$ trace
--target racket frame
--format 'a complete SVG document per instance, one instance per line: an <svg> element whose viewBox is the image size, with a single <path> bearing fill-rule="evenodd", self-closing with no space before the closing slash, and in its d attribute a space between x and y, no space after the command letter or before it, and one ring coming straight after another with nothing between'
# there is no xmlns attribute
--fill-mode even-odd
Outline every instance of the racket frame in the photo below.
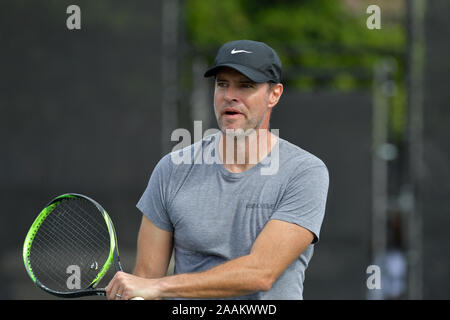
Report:
<svg viewBox="0 0 450 320"><path fill-rule="evenodd" d="M91 296L96 295L105 296L106 292L104 288L95 288L108 271L112 264L114 264L116 271L122 271L118 249L116 232L112 221L105 209L96 201L84 195L75 193L67 193L56 197L47 204L34 221L26 236L23 248L23 259L26 271L33 282L40 288L47 292L56 296L67 298L73 298L85 296ZM33 241L37 232L44 221L59 204L61 202L67 199L72 199L75 198L81 198L90 202L95 205L104 218L110 237L110 249L108 257L106 261L94 279L87 288L66 292L54 290L46 286L37 279L32 269L30 259L30 254Z"/></svg>

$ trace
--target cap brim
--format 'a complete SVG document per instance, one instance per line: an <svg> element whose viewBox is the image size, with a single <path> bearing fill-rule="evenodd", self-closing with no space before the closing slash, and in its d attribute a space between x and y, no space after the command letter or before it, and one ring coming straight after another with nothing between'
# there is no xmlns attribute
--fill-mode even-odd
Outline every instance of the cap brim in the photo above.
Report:
<svg viewBox="0 0 450 320"><path fill-rule="evenodd" d="M228 63L224 63L224 64L217 65L209 69L205 72L204 77L210 77L216 75L216 74L220 68L224 67L228 67L233 69L241 73L248 78L253 81L259 83L270 81L270 80L272 80L262 73L258 71L248 67L237 64Z"/></svg>

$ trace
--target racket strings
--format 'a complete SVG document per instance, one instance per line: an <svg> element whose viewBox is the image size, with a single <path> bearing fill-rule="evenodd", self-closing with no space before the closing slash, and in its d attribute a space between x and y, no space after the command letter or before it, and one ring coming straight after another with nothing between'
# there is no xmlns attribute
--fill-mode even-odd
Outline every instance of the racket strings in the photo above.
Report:
<svg viewBox="0 0 450 320"><path fill-rule="evenodd" d="M48 216L37 231L30 252L30 264L37 279L43 284L53 290L65 292L78 289L85 289L91 284L106 261L109 255L110 245L110 236L105 220L95 205L85 199L77 198L61 201Z"/></svg>

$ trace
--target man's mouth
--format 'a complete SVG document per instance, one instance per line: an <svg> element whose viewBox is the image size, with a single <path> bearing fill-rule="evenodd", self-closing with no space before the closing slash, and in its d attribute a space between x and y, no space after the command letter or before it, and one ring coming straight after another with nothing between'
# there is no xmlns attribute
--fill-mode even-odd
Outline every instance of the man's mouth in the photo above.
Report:
<svg viewBox="0 0 450 320"><path fill-rule="evenodd" d="M243 114L237 110L232 108L225 108L224 113L223 111L223 116L226 118L232 118L230 119L241 117L239 116L243 116Z"/></svg>

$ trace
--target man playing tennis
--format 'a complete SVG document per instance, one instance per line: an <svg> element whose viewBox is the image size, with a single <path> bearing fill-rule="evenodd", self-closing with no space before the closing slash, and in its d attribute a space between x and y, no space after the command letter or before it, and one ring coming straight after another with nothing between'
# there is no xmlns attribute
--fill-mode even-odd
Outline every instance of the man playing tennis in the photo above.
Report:
<svg viewBox="0 0 450 320"><path fill-rule="evenodd" d="M329 180L327 168L321 160L304 150L269 132L269 119L283 92L281 81L281 62L275 51L264 43L246 40L239 40L224 44L219 50L213 67L205 73L205 77L215 76L214 109L220 131L180 151L175 151L162 158L153 171L147 187L137 205L143 215L138 237L136 268L133 275L119 271L106 288L109 299L128 299L138 296L146 299L179 298L285 299L302 299L305 270L313 254L314 244L318 241L325 210ZM174 275L166 276L173 248L175 255ZM177 162L173 160L185 155L191 161Z"/></svg>

